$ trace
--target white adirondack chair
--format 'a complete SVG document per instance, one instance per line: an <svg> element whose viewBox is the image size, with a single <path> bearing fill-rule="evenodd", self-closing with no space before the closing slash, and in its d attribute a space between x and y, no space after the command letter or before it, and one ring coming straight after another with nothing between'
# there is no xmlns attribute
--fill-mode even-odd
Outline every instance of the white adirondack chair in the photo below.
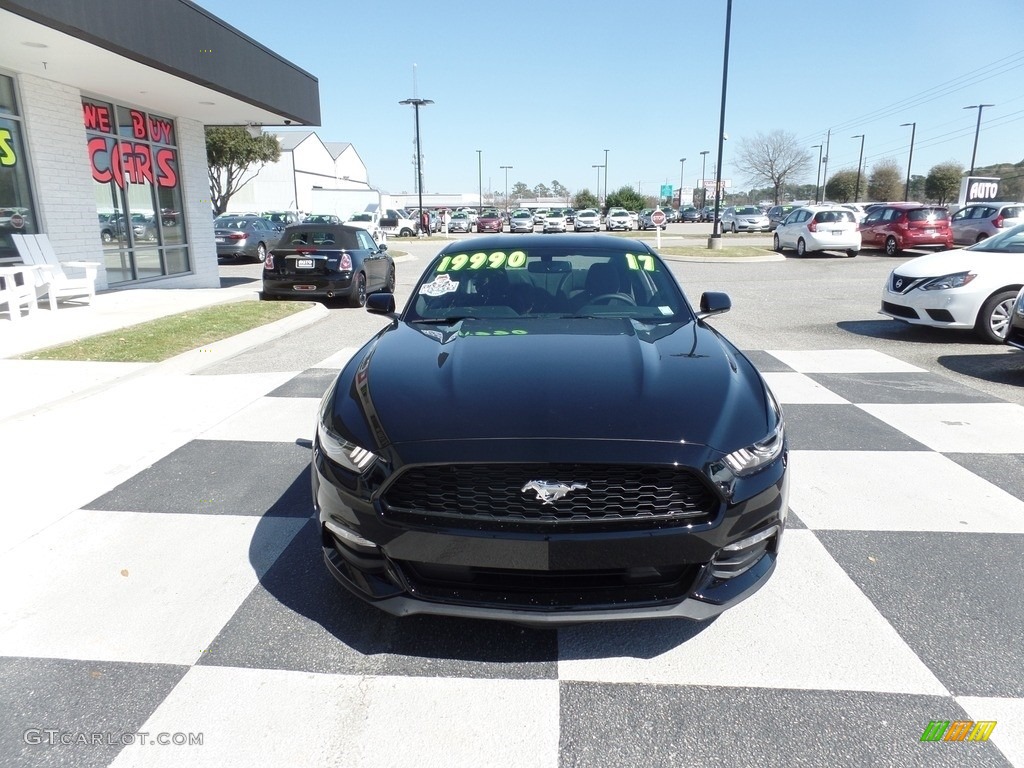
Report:
<svg viewBox="0 0 1024 768"><path fill-rule="evenodd" d="M14 321L20 320L22 307L25 307L30 315L37 309L37 298L33 275L38 269L32 266L16 266L0 267L0 307L6 305L10 319ZM19 283L17 279L20 274L23 281Z"/></svg>
<svg viewBox="0 0 1024 768"><path fill-rule="evenodd" d="M12 235L12 239L24 263L36 265L39 269L35 273L37 298L47 296L51 310L57 310L59 300L74 299L91 302L95 294L95 283L99 263L88 261L61 261L55 252L46 234L36 235ZM82 271L82 275L70 276L64 268L74 268Z"/></svg>

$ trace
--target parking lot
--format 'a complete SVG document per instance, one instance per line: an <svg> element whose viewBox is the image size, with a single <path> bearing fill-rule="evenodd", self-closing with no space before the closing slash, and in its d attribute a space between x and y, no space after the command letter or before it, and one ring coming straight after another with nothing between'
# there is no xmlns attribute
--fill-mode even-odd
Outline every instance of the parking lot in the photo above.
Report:
<svg viewBox="0 0 1024 768"><path fill-rule="evenodd" d="M884 277L901 259L866 252L857 257L672 258L673 269L692 303L705 291L725 291L733 310L710 320L763 371L786 412L794 485L778 569L762 591L711 623L639 622L540 630L493 622L384 615L340 590L323 568L309 494L309 446L318 398L338 368L386 319L341 307L307 327L190 375L151 375L143 394L130 382L91 405L105 411L114 446L69 513L9 552L0 564L0 577L17 588L0 613L0 765L477 766L884 765L905 766L1024 765L1024 605L1019 558L1024 536L1024 355L958 333L906 326L876 314ZM90 450L89 436L75 429L83 410L40 414L4 437L28 443L59 429L65 457ZM922 732L934 721L996 722L988 742L921 743ZM398 262L398 300L402 301L439 242L400 239L389 247L409 253ZM132 738L114 745L31 743L25 729L123 734ZM141 396L163 404L152 425L139 425L131 407ZM201 744L153 745L142 734L202 734ZM224 264L223 277L256 279L257 264ZM663 234L664 242L698 226L676 224Z"/></svg>

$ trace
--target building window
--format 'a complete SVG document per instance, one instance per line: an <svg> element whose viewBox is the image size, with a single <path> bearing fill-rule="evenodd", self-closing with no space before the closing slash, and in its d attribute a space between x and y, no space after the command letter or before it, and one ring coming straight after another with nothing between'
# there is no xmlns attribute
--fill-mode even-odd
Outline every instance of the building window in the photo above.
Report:
<svg viewBox="0 0 1024 768"><path fill-rule="evenodd" d="M175 127L172 119L134 108L83 98L83 117L87 134L87 145L97 204L99 232L103 245L108 284L114 285L191 271L186 237Z"/></svg>
<svg viewBox="0 0 1024 768"><path fill-rule="evenodd" d="M29 174L29 166L14 78L0 74L0 264L17 262L21 260L11 238L11 234L33 234L37 232L38 222L34 206Z"/></svg>

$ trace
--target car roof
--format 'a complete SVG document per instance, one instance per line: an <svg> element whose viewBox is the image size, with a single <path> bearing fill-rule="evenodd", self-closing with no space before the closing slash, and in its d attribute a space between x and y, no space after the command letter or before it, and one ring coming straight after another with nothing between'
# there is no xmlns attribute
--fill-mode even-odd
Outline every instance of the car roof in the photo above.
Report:
<svg viewBox="0 0 1024 768"><path fill-rule="evenodd" d="M570 253L575 249L610 248L620 250L626 247L639 248L653 252L642 240L626 241L623 238L605 234L570 233L561 234L556 238L542 234L513 234L505 233L475 237L470 241L456 239L444 246L439 254L466 251L467 243L471 241L474 251L493 249L507 252L509 249L535 246L550 249L554 244Z"/></svg>

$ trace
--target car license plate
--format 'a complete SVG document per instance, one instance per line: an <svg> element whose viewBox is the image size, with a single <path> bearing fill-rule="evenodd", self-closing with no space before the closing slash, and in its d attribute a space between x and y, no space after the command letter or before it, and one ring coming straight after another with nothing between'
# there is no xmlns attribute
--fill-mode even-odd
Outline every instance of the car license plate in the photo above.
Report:
<svg viewBox="0 0 1024 768"><path fill-rule="evenodd" d="M925 236L931 237L935 235L935 230L925 230L924 232Z"/></svg>
<svg viewBox="0 0 1024 768"><path fill-rule="evenodd" d="M301 258L296 260L296 268L304 268L309 269L313 268L314 264L314 260L311 258Z"/></svg>
<svg viewBox="0 0 1024 768"><path fill-rule="evenodd" d="M832 233L833 236L840 236L844 233L843 232L842 230L833 230Z"/></svg>
<svg viewBox="0 0 1024 768"><path fill-rule="evenodd" d="M316 285L297 284L292 286L293 290L300 291L312 291L316 290Z"/></svg>
<svg viewBox="0 0 1024 768"><path fill-rule="evenodd" d="M215 242L218 243L223 243L225 242L225 238L223 237L215 237Z"/></svg>

